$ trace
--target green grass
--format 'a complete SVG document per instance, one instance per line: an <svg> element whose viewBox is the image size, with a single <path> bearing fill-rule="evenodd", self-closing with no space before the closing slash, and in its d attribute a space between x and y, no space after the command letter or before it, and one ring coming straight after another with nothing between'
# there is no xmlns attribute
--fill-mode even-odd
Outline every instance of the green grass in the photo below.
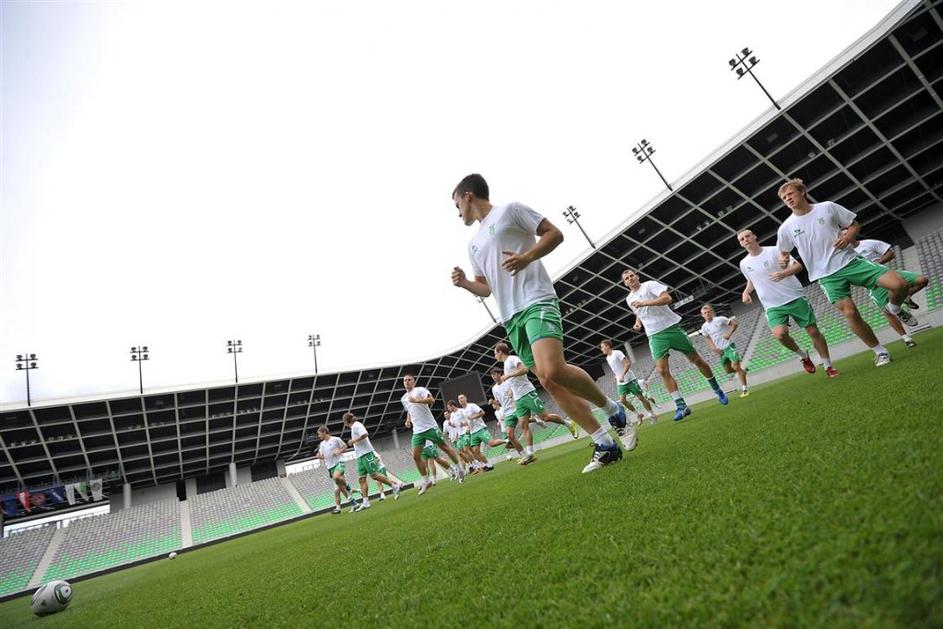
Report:
<svg viewBox="0 0 943 629"><path fill-rule="evenodd" d="M733 398L726 409L713 402L698 405L689 419L676 425L666 415L657 426L641 429L639 448L619 464L584 477L579 473L591 453L586 439L542 452L534 466L499 465L496 471L458 486L443 481L422 498L410 490L397 502L376 503L370 512L316 517L91 580L76 582L72 607L46 619L32 618L26 597L0 604L1 627L218 627L327 625L342 626L734 626L939 626L943 620L943 437L941 433L943 329L918 335L919 349L908 351L893 343L894 364L874 369L870 352L839 362L840 379L801 374L755 388L748 399Z"/></svg>

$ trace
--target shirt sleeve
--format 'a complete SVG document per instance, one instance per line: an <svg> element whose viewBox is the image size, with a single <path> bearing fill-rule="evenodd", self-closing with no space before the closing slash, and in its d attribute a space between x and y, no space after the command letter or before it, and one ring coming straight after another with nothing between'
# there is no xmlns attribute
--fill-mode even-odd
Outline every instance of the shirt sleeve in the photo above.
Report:
<svg viewBox="0 0 943 629"><path fill-rule="evenodd" d="M475 256L472 251L472 245L473 244L469 243L468 248L468 255L471 265L472 272L475 277L485 277L484 273L480 267Z"/></svg>
<svg viewBox="0 0 943 629"><path fill-rule="evenodd" d="M669 290L667 286L657 281L651 280L649 283L649 287L656 297L657 298L663 293Z"/></svg>
<svg viewBox="0 0 943 629"><path fill-rule="evenodd" d="M834 225L839 228L845 228L847 227L856 220L856 214L844 207L833 202L829 202L828 211Z"/></svg>
<svg viewBox="0 0 943 629"><path fill-rule="evenodd" d="M790 252L796 247L795 243L785 224L782 224L777 231L777 249L781 252Z"/></svg>
<svg viewBox="0 0 943 629"><path fill-rule="evenodd" d="M704 337L708 336L708 334L705 328L706 328L706 324L703 324L699 330L699 334Z"/></svg>
<svg viewBox="0 0 943 629"><path fill-rule="evenodd" d="M521 203L514 203L509 207L510 217L515 224L527 232L532 234L536 234L539 224L543 221L545 217L531 208Z"/></svg>

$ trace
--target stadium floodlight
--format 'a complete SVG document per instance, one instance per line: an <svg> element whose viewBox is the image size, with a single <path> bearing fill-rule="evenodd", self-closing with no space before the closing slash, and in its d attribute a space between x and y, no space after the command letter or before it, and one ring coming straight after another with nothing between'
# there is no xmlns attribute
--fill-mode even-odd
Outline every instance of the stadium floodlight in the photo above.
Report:
<svg viewBox="0 0 943 629"><path fill-rule="evenodd" d="M579 221L580 214L573 205L569 205L563 212L563 215L569 224L576 224L579 229L587 241L594 250L596 246L583 228Z"/></svg>
<svg viewBox="0 0 943 629"><path fill-rule="evenodd" d="M27 405L31 407L31 397L30 388L29 371L38 368L38 356L34 353L28 353L24 354L17 354L15 362L16 366L16 370L20 370L25 371L26 377Z"/></svg>
<svg viewBox="0 0 943 629"><path fill-rule="evenodd" d="M655 150L652 144L646 139L642 139L636 146L632 148L632 153L640 164L642 164L646 161L650 163L669 191L673 190L672 186L667 181L655 164L651 156L652 156Z"/></svg>
<svg viewBox="0 0 943 629"><path fill-rule="evenodd" d="M483 305L489 316L495 324L499 323L488 306L484 298L480 297L481 296L476 296L476 300Z"/></svg>
<svg viewBox="0 0 943 629"><path fill-rule="evenodd" d="M317 375L318 371L317 349L321 344L321 338L319 334L309 334L307 338L308 338L308 346L313 349L314 362L315 370L315 375Z"/></svg>
<svg viewBox="0 0 943 629"><path fill-rule="evenodd" d="M238 384L238 375L237 354L242 353L243 349L243 345L241 340L227 340L227 353L232 354L234 363L234 367L235 383Z"/></svg>
<svg viewBox="0 0 943 629"><path fill-rule="evenodd" d="M759 63L759 61L749 47L744 47L741 51L728 61L731 70L736 72L738 80L749 74L756 82L777 110L781 110L781 108L752 71L753 67Z"/></svg>
<svg viewBox="0 0 943 629"><path fill-rule="evenodd" d="M149 351L147 346L135 346L130 349L131 361L138 363L139 369L139 383L141 396L143 394L143 385L142 366L142 362L149 360Z"/></svg>

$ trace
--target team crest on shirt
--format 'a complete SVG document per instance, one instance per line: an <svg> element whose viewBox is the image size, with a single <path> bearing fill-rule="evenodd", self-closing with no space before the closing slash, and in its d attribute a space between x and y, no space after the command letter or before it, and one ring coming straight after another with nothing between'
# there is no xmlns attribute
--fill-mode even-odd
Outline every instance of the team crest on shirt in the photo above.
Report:
<svg viewBox="0 0 943 629"><path fill-rule="evenodd" d="M797 237L805 233L801 228L798 228L794 229L794 237Z"/></svg>
<svg viewBox="0 0 943 629"><path fill-rule="evenodd" d="M824 222L824 218L820 217L818 218L818 222L820 225L824 225L825 221Z"/></svg>
<svg viewBox="0 0 943 629"><path fill-rule="evenodd" d="M489 235L494 236L495 234L496 226L497 225L493 224L489 226Z"/></svg>
<svg viewBox="0 0 943 629"><path fill-rule="evenodd" d="M472 245L471 250L473 255L476 255L478 251L478 246L476 245Z"/></svg>

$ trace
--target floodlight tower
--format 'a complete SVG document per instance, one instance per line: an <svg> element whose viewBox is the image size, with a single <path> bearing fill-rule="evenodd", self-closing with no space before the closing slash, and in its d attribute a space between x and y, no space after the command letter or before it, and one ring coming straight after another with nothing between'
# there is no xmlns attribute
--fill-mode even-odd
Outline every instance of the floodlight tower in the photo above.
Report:
<svg viewBox="0 0 943 629"><path fill-rule="evenodd" d="M481 296L476 296L475 300L483 305L489 316L496 325L498 322L488 306L484 298L480 297Z"/></svg>
<svg viewBox="0 0 943 629"><path fill-rule="evenodd" d="M651 157L655 151L654 147L646 139L642 139L637 145L638 146L632 148L632 151L639 163L642 164L647 161L650 163L669 191L674 190L664 177L659 170Z"/></svg>
<svg viewBox="0 0 943 629"><path fill-rule="evenodd" d="M781 110L781 108L752 71L752 68L760 62L748 47L744 47L741 51L728 61L731 71L736 71L738 80L749 74L761 89L777 110Z"/></svg>
<svg viewBox="0 0 943 629"><path fill-rule="evenodd" d="M235 384L238 384L238 375L237 354L244 352L243 351L243 345L241 340L227 340L227 353L232 354L234 363Z"/></svg>
<svg viewBox="0 0 943 629"><path fill-rule="evenodd" d="M131 361L138 363L139 369L139 382L141 395L143 395L143 385L142 366L142 362L149 360L149 352L147 346L136 346L131 348L130 353L131 357Z"/></svg>
<svg viewBox="0 0 943 629"><path fill-rule="evenodd" d="M308 334L308 346L313 349L313 353L315 370L315 374L317 375L318 371L317 348L321 346L321 338L319 334Z"/></svg>
<svg viewBox="0 0 943 629"><path fill-rule="evenodd" d="M25 371L26 377L27 405L31 406L30 382L29 377L29 371L38 368L38 359L37 355L33 353L27 354L17 354L15 362L16 364L16 370L21 370Z"/></svg>
<svg viewBox="0 0 943 629"><path fill-rule="evenodd" d="M574 206L570 205L563 212L563 214L569 224L576 224L579 229L587 241L594 250L596 246L585 231L578 220L581 216L580 214Z"/></svg>

